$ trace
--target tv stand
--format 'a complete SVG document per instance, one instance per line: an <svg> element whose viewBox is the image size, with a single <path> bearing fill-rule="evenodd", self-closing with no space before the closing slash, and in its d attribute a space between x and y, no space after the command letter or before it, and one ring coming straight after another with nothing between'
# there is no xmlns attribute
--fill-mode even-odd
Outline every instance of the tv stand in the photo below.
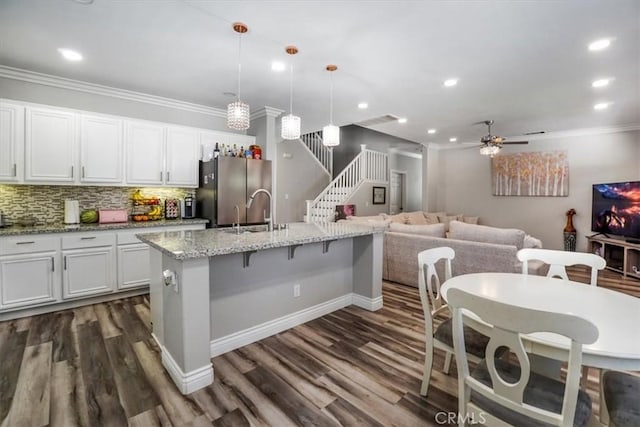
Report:
<svg viewBox="0 0 640 427"><path fill-rule="evenodd" d="M628 240L618 239L602 236L600 233L592 236L587 236L588 244L588 252L595 253L603 257L607 263L607 269L623 274L624 277L632 277L640 279L640 241L636 240Z"/></svg>
<svg viewBox="0 0 640 427"><path fill-rule="evenodd" d="M636 239L625 239L625 242L630 244L639 245L640 245L640 240Z"/></svg>
<svg viewBox="0 0 640 427"><path fill-rule="evenodd" d="M587 237L590 238L597 237L599 236L603 236L607 238L610 238L610 236L605 233L597 232L599 233L596 233L590 236Z"/></svg>

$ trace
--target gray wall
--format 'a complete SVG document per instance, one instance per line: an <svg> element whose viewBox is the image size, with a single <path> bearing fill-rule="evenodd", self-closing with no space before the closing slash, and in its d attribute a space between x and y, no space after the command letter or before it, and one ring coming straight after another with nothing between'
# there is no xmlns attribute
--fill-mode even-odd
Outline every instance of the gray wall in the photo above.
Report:
<svg viewBox="0 0 640 427"><path fill-rule="evenodd" d="M402 172L406 172L406 189L404 211L407 212L422 210L422 160L421 158L404 155L393 151L389 153L389 166L390 170L394 170Z"/></svg>
<svg viewBox="0 0 640 427"><path fill-rule="evenodd" d="M278 191L276 199L277 222L284 223L303 221L303 217L306 213L306 200L313 200L330 182L330 176L307 148L298 140L293 141L283 141L276 144L278 164L275 176Z"/></svg>
<svg viewBox="0 0 640 427"><path fill-rule="evenodd" d="M114 97L78 91L0 77L0 97L9 99L36 103L128 117L146 120L158 121L180 125L197 127L206 129L232 131L226 127L226 118L215 116L208 114L155 105L143 102L133 101Z"/></svg>
<svg viewBox="0 0 640 427"><path fill-rule="evenodd" d="M436 210L479 216L483 224L519 228L542 240L545 248L563 249L562 233L566 220L565 212L572 207L578 212L573 221L578 233L577 251L586 251L586 236L591 234L591 200L592 184L630 180L640 180L640 130L607 134L568 137L531 141L528 146L506 147L503 152L567 150L569 162L569 197L504 197L492 196L490 159L481 155L475 150L439 150L438 155L438 185Z"/></svg>

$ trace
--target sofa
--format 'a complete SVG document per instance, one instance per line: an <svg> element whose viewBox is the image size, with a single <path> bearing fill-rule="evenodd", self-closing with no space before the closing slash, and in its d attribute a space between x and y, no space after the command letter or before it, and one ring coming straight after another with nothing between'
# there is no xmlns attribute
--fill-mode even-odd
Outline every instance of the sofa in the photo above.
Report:
<svg viewBox="0 0 640 427"><path fill-rule="evenodd" d="M517 252L524 247L541 247L541 241L526 235L523 230L492 227L477 224L477 217L472 217L474 223L461 221L450 215L442 222L434 222L433 217L430 223L415 224L418 213L413 212L394 216L383 214L371 217L351 217L348 221L358 221L385 227L383 255L383 279L416 287L418 286L418 269L417 254L426 249L445 246L451 247L455 252L455 257L452 263L452 275L458 275L479 272L521 272L521 264L517 258ZM546 274L545 265L540 262L531 262L529 268L529 274ZM442 277L442 266L438 266L440 276ZM408 218L413 217L413 224L408 223ZM429 213L419 212L425 216ZM459 219L465 219L460 214Z"/></svg>

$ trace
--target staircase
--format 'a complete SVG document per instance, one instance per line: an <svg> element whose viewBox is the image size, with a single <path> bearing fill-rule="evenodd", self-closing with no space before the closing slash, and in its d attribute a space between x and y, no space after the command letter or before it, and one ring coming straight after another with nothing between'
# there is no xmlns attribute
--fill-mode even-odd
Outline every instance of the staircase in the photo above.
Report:
<svg viewBox="0 0 640 427"><path fill-rule="evenodd" d="M386 153L379 152L367 149L362 146L362 150L336 178L313 200L307 200L306 215L306 222L332 222L335 218L335 209L336 205L344 204L354 193L362 183L369 182L388 183L388 157Z"/></svg>
<svg viewBox="0 0 640 427"><path fill-rule="evenodd" d="M321 131L302 135L300 139L306 147L310 150L313 155L322 165L331 178L333 175L333 157L331 148L327 147L323 144L322 135Z"/></svg>

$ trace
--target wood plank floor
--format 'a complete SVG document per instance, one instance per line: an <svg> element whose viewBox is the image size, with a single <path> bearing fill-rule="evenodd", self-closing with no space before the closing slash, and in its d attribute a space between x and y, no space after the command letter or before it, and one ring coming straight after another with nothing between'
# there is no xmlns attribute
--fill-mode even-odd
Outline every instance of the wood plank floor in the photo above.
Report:
<svg viewBox="0 0 640 427"><path fill-rule="evenodd" d="M433 421L436 413L456 410L456 379L454 366L450 375L442 374L443 354L436 350L429 396L423 399L419 394L424 352L423 321L417 289L390 283L384 283L384 308L376 312L349 307L248 346L212 359L216 381L210 386L186 396L179 393L161 365L158 349L149 332L149 300L143 296L0 323L0 426L153 426L160 425L189 426L291 426L296 425L421 426L438 425ZM600 284L639 296L640 282L607 272L601 275ZM597 412L597 371L591 370L588 389ZM570 272L574 280L588 281L587 272L577 270Z"/></svg>

